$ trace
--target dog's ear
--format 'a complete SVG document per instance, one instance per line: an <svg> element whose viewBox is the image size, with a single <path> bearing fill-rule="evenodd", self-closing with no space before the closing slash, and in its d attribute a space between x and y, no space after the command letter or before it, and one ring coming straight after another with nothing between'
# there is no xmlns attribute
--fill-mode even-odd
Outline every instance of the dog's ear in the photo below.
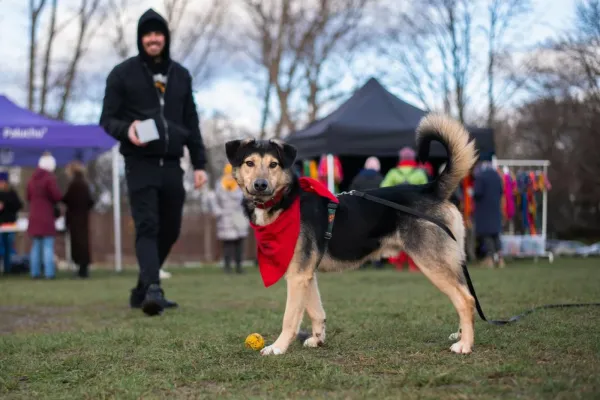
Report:
<svg viewBox="0 0 600 400"><path fill-rule="evenodd" d="M270 140L270 142L275 145L278 149L279 154L284 168L288 168L292 166L296 160L297 152L294 146L288 144L282 141L275 139Z"/></svg>
<svg viewBox="0 0 600 400"><path fill-rule="evenodd" d="M286 143L283 144L284 163L286 168L287 168L291 167L294 163L296 159L297 153L297 151L295 147Z"/></svg>
<svg viewBox="0 0 600 400"><path fill-rule="evenodd" d="M239 151L243 148L256 141L253 139L245 139L243 140L237 140L229 141L225 143L226 155L229 162L233 167L238 167L243 160L239 159Z"/></svg>
<svg viewBox="0 0 600 400"><path fill-rule="evenodd" d="M235 166L236 162L235 162L237 157L236 157L242 141L240 140L233 140L225 143L226 156L230 164Z"/></svg>

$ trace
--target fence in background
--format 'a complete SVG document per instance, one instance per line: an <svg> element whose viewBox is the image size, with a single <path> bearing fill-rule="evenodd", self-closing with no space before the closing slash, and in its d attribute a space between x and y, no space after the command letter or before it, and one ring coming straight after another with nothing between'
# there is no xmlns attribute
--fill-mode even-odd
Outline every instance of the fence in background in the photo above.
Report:
<svg viewBox="0 0 600 400"><path fill-rule="evenodd" d="M191 212L184 215L180 238L174 247L167 261L168 264L201 263L215 263L221 261L222 251L221 245L216 236L216 225L214 217L206 214ZM92 261L95 267L102 265L108 268L113 268L114 258L114 240L113 217L111 212L105 213L92 212L90 226L90 244L92 255ZM134 245L134 225L127 208L124 208L122 218L123 262L126 267L136 264ZM256 254L254 236L250 229L245 245L245 259L254 259ZM18 253L27 253L30 248L30 240L26 234L19 234L15 245ZM59 235L56 240L55 251L59 258L65 259L64 235Z"/></svg>

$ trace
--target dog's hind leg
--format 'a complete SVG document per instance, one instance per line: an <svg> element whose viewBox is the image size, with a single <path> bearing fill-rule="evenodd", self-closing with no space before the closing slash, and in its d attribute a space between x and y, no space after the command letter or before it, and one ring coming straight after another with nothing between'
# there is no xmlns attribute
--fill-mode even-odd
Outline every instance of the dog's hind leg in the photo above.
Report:
<svg viewBox="0 0 600 400"><path fill-rule="evenodd" d="M475 302L464 282L461 282L464 278L456 272L457 270L448 265L425 266L429 263L423 263L424 260L419 260L414 258L424 274L429 278L431 282L450 298L459 316L459 329L460 335L455 334L456 338L461 337L458 341L451 346L450 350L455 353L462 354L466 354L471 352L474 344L474 310Z"/></svg>
<svg viewBox="0 0 600 400"><path fill-rule="evenodd" d="M286 306L283 319L282 330L276 341L271 345L266 347L261 350L261 355L277 355L284 354L292 342L297 336L306 306L308 290L312 279L312 271L306 271L298 272L298 268L294 265L290 265L286 279L287 281L287 295Z"/></svg>
<svg viewBox="0 0 600 400"><path fill-rule="evenodd" d="M306 339L303 344L306 347L317 347L323 345L325 340L326 322L326 315L321 300L317 280L317 276L315 272L309 284L306 310L312 322L312 336Z"/></svg>

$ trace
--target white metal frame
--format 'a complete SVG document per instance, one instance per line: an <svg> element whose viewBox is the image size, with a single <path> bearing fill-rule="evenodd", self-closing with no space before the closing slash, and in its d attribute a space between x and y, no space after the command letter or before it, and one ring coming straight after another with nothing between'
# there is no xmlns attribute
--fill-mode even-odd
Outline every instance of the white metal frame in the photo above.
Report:
<svg viewBox="0 0 600 400"><path fill-rule="evenodd" d="M114 230L115 258L115 269L117 272L121 272L123 267L122 264L122 249L121 226L121 204L120 187L119 164L120 153L119 152L119 145L117 144L112 149L112 174L113 196L113 208Z"/></svg>
<svg viewBox="0 0 600 400"><path fill-rule="evenodd" d="M494 167L541 167L543 172L544 176L548 176L548 168L550 165L550 161L546 160L526 160L504 159L497 159L494 157L492 161ZM547 236L547 197L548 195L547 190L544 186L542 201L542 230L541 235L545 250ZM544 251L542 257L548 257L549 261L553 263L554 255L550 252ZM537 259L538 256L533 256Z"/></svg>

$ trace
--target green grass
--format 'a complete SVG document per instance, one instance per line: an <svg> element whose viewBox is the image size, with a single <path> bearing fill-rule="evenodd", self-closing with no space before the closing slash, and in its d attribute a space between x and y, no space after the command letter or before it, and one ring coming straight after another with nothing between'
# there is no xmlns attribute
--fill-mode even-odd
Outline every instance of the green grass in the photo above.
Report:
<svg viewBox="0 0 600 400"><path fill-rule="evenodd" d="M148 319L138 310L128 310L128 292L136 277L130 272L120 276L94 271L90 281L76 281L65 278L50 282L31 281L26 278L0 278L0 397L10 399L63 399L252 398L386 398L477 399L506 398L533 398L537 399L600 398L600 307L539 311L511 326L497 327L476 321L476 344L473 354L460 356L450 353L448 335L456 330L458 320L449 301L420 274L365 270L336 274L321 274L319 281L327 316L327 344L319 349L304 349L296 342L285 356L265 357L243 347L245 337L252 332L262 333L270 344L279 333L285 298L284 282L265 290L255 269L243 276L226 276L215 268L203 269L170 269L174 276L163 284L168 296L179 302L182 308ZM600 301L600 262L596 259L581 260L559 259L553 264L516 263L503 270L472 270L472 276L485 312L492 318L505 318L533 306L547 303Z"/></svg>

